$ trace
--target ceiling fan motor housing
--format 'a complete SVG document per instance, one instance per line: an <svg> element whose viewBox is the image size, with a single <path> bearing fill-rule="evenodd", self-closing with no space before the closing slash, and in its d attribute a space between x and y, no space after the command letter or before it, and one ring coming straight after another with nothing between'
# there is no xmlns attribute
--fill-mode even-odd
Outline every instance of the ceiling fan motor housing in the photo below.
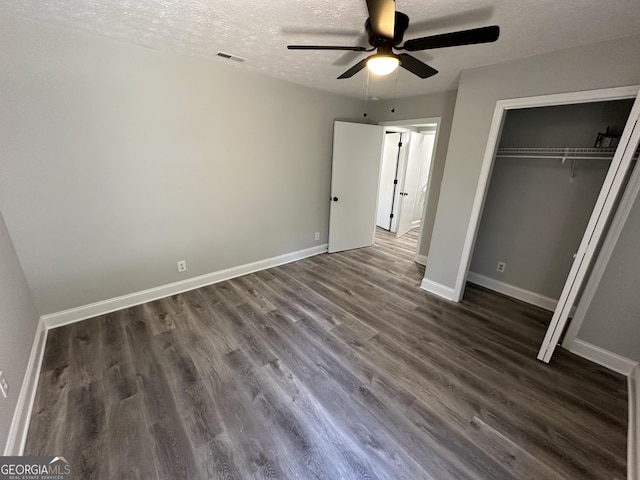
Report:
<svg viewBox="0 0 640 480"><path fill-rule="evenodd" d="M393 47L399 45L402 41L405 33L409 25L409 17L401 12L395 12L394 33L394 37L390 38L376 34L373 30L369 17L365 23L365 29L368 35L368 40L370 45L377 48L380 47Z"/></svg>

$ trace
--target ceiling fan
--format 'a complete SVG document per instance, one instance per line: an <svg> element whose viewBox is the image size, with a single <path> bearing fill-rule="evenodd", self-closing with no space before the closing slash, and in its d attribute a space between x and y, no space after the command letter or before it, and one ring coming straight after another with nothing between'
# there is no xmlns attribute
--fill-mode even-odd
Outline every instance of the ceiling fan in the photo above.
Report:
<svg viewBox="0 0 640 480"><path fill-rule="evenodd" d="M454 32L411 39L400 45L409 24L409 16L395 10L395 0L366 0L369 16L365 23L365 28L371 48L360 46L329 46L307 45L287 45L289 50L331 50L365 52L377 51L371 55L357 63L337 78L340 79L349 78L366 67L373 73L379 75L386 75L396 70L400 66L423 79L435 75L438 71L413 56L406 53L395 54L393 50L417 51L456 46L494 42L499 38L500 27L496 25Z"/></svg>

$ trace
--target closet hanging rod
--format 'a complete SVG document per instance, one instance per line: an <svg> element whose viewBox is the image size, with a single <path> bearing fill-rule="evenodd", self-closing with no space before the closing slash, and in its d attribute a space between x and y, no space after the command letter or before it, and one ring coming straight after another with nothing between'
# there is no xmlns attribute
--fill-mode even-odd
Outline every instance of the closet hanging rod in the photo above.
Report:
<svg viewBox="0 0 640 480"><path fill-rule="evenodd" d="M499 148L497 153L504 154L531 154L564 155L574 154L575 155L614 155L616 148L598 148L576 147L560 147L556 148L542 147L520 147L518 148Z"/></svg>
<svg viewBox="0 0 640 480"><path fill-rule="evenodd" d="M562 148L499 148L495 157L506 158L515 158L558 159L563 161L563 163L567 160L611 160L615 153L616 148L596 148L574 147L566 147Z"/></svg>
<svg viewBox="0 0 640 480"><path fill-rule="evenodd" d="M611 160L613 157L613 155L607 156L584 156L562 155L554 155L516 154L497 154L496 157L503 158L533 158L548 159L571 160Z"/></svg>

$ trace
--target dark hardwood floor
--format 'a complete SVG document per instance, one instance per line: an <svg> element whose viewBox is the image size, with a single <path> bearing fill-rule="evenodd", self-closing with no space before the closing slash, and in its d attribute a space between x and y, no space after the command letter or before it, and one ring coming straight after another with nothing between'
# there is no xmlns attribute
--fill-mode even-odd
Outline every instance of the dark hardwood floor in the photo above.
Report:
<svg viewBox="0 0 640 480"><path fill-rule="evenodd" d="M375 247L318 256L60 328L49 333L25 454L71 456L77 478L215 479L497 479L626 478L627 391L626 379L560 349L549 366L535 360L550 313L470 284L461 304L449 303L418 288L425 268L413 262L417 231L397 240L379 229Z"/></svg>

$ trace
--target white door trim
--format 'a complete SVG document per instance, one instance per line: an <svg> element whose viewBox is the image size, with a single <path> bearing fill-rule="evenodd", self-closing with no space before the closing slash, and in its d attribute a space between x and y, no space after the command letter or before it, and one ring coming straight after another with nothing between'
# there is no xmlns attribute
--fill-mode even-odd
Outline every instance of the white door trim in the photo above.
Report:
<svg viewBox="0 0 640 480"><path fill-rule="evenodd" d="M538 96L501 100L497 100L477 187L460 263L452 296L455 301L460 301L464 293L464 288L469 270L474 246L485 200L492 168L506 110L569 104L584 103L635 98L640 90L640 86L631 86Z"/></svg>
<svg viewBox="0 0 640 480"><path fill-rule="evenodd" d="M418 237L418 244L416 252L415 261L418 263L426 262L426 256L420 254L423 241L423 232L428 204L429 195L431 190L435 155L438 147L438 142L442 117L426 117L428 118L407 119L403 120L379 122L378 125L387 127L388 126L408 126L426 124L436 124L433 148L432 150L427 183L427 188L425 194L425 203L423 209L421 220L420 229Z"/></svg>

